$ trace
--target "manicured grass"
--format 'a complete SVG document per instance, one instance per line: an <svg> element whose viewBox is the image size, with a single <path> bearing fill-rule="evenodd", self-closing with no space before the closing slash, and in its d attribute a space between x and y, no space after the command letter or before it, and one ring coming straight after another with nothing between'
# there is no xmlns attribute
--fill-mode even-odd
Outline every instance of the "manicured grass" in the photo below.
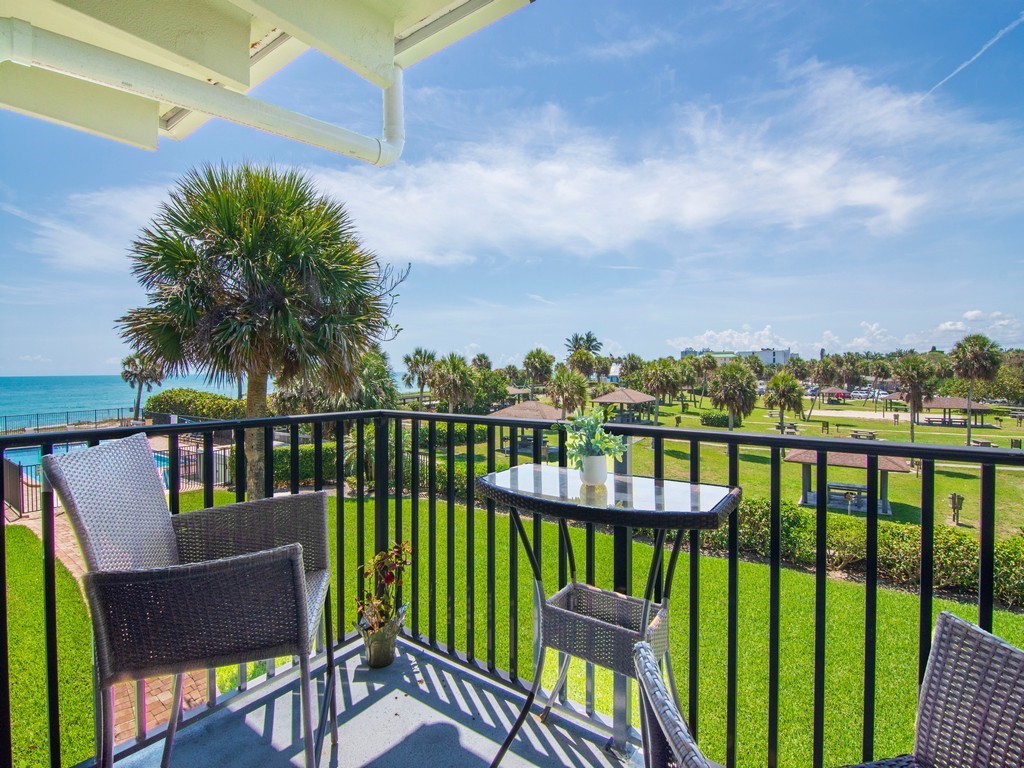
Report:
<svg viewBox="0 0 1024 768"><path fill-rule="evenodd" d="M14 766L49 766L42 563L42 544L33 533L23 526L7 525L5 529L7 560L7 593L9 617L9 641ZM90 623L83 597L75 580L58 561L56 569L56 580L61 741L61 765L75 765L93 754L92 648Z"/></svg>
<svg viewBox="0 0 1024 768"><path fill-rule="evenodd" d="M419 594L406 626L427 635L430 602L436 607L436 642L444 650L448 642L448 557L453 561L454 648L468 651L468 563L472 563L475 624L472 637L475 659L487 660L487 512L454 505L450 519L445 501L436 500L436 578L429 579L429 501L420 498L416 578ZM860 759L863 696L864 586L830 579L827 591L827 613L825 765L855 762ZM878 599L875 755L906 753L912 746L917 680L917 595L881 588ZM781 577L780 766L804 766L811 763L813 720L814 575L786 569ZM739 592L738 753L741 766L764 766L767 756L768 605L769 569L762 564L740 563ZM700 741L712 759L725 762L727 569L726 560L701 556L698 726ZM532 577L521 546L510 544L510 518L499 513L494 516L495 562L495 654L497 667L509 669L510 592L513 572L517 576L519 675L529 677L532 670ZM373 503L365 504L365 548L358 552L356 502L346 502L344 521L345 567L344 627L350 628L355 618L355 567L371 554L373 535ZM672 656L682 699L687 698L688 563L685 554L675 577L672 615ZM540 525L545 581L549 594L558 580L557 527L546 521ZM611 536L598 533L595 552L596 583L610 588L612 573ZM1018 646L1024 646L1024 615L997 611L994 631ZM633 593L641 593L652 549L638 544L633 550ZM611 675L597 674L597 710L611 712ZM576 661L570 670L569 697L584 701L584 665ZM969 620L977 620L975 606L936 599L935 610L949 609ZM412 537L412 501L403 501L403 539ZM573 544L583 573L584 530L572 529ZM545 685L553 685L557 658L549 653L545 670ZM338 565L334 539L336 511L331 499L332 559ZM404 587L406 600L411 598L413 575L410 569ZM217 504L232 500L231 494L218 495ZM471 528L474 546L471 556L468 546ZM532 536L535 529L529 519L525 521Z"/></svg>

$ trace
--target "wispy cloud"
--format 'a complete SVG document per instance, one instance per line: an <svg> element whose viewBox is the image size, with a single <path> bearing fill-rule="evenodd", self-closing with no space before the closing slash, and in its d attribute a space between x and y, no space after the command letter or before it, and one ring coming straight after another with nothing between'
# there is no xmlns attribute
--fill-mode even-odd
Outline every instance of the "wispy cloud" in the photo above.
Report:
<svg viewBox="0 0 1024 768"><path fill-rule="evenodd" d="M661 46L670 44L675 40L675 36L663 30L655 29L621 39L611 40L583 48L582 53L584 57L599 60L622 60L631 59L646 54Z"/></svg>
<svg viewBox="0 0 1024 768"><path fill-rule="evenodd" d="M940 87L946 83L976 61L990 48L1004 36L1023 23L1024 23L1024 11L1018 17L1018 18L1002 29L982 46L972 57L962 63L948 75L931 88L928 92L929 96Z"/></svg>

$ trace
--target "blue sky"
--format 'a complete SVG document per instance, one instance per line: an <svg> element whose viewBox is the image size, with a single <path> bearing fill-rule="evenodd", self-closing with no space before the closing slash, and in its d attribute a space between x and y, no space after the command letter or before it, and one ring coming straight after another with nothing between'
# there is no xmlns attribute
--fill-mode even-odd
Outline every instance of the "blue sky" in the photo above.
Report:
<svg viewBox="0 0 1024 768"><path fill-rule="evenodd" d="M301 167L348 206L367 244L385 261L413 265L392 317L404 330L386 346L395 364L416 345L518 363L526 351L539 345L561 356L570 333L594 331L610 352L659 357L688 346L732 349L787 346L807 357L848 350L947 349L969 332L984 332L1006 347L1024 347L1024 4L1003 2L614 2L602 0L540 0L406 72L406 150L400 162L383 170L221 121L212 121L183 142L164 140L154 154L0 110L0 324L0 375L115 374L126 350L113 327L116 318L145 299L130 272L126 248L180 174L200 163L248 159ZM380 92L316 53L305 55L254 92L259 98L367 133L379 132Z"/></svg>

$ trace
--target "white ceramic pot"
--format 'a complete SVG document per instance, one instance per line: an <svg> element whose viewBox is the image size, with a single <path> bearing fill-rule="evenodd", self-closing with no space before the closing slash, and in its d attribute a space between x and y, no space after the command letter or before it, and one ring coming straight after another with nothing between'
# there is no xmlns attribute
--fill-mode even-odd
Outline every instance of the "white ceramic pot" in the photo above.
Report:
<svg viewBox="0 0 1024 768"><path fill-rule="evenodd" d="M604 483L607 475L607 458L604 454L599 456L584 456L582 460L583 466L580 471L582 484L587 485L599 485Z"/></svg>

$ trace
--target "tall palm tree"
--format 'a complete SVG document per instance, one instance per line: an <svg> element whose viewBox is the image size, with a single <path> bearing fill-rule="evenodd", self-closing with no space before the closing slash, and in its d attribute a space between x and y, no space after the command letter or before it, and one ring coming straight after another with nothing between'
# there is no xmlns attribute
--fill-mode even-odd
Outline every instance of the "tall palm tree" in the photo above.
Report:
<svg viewBox="0 0 1024 768"><path fill-rule="evenodd" d="M555 357L539 347L530 351L524 356L523 365L531 384L531 394L534 386L544 386L550 380Z"/></svg>
<svg viewBox="0 0 1024 768"><path fill-rule="evenodd" d="M607 356L595 356L594 361L594 366L593 371L597 377L597 383L600 385L602 381L602 377L609 375L612 363L612 358Z"/></svg>
<svg viewBox="0 0 1024 768"><path fill-rule="evenodd" d="M698 407L702 407L704 395L706 395L708 380L712 373L716 370L718 365L717 360L712 354L706 353L697 359L697 367L702 383L702 388L700 402Z"/></svg>
<svg viewBox="0 0 1024 768"><path fill-rule="evenodd" d="M471 364L474 368L490 370L492 366L491 360L487 354L481 352L476 354L472 359Z"/></svg>
<svg viewBox="0 0 1024 768"><path fill-rule="evenodd" d="M197 371L220 383L244 375L247 383L246 416L266 416L268 382L271 376L282 385L301 377L318 378L330 389L346 392L355 390L361 357L375 341L390 337L394 329L389 322L396 287L407 273L396 274L361 245L350 216L342 204L319 193L310 179L295 171L247 164L232 167L209 165L189 172L174 188L152 222L131 245L132 270L146 292L149 305L131 310L117 321L123 338L139 351L165 361L167 375ZM265 454L262 429L251 429L246 434L247 492L249 499L262 497Z"/></svg>
<svg viewBox="0 0 1024 768"><path fill-rule="evenodd" d="M967 336L956 344L950 352L950 360L955 376L969 380L968 396L966 445L971 445L972 413L972 404L975 382L979 380L991 381L996 378L1001 362L1001 348L984 334L973 334Z"/></svg>
<svg viewBox="0 0 1024 768"><path fill-rule="evenodd" d="M768 408L777 408L779 412L779 429L781 434L784 428L786 411L790 411L797 415L802 414L804 390L797 379L789 373L784 371L774 375L766 384L766 390L764 398L765 404Z"/></svg>
<svg viewBox="0 0 1024 768"><path fill-rule="evenodd" d="M595 367L595 358L593 354L585 349L578 349L570 355L567 361L568 367L577 372L587 380L593 372Z"/></svg>
<svg viewBox="0 0 1024 768"><path fill-rule="evenodd" d="M893 366L893 374L905 390L905 396L910 412L910 437L912 444L915 439L915 426L922 408L924 399L931 396L934 392L935 386L935 368L927 359L916 353L909 353L900 358Z"/></svg>
<svg viewBox="0 0 1024 768"><path fill-rule="evenodd" d="M748 368L755 377L755 379L764 379L767 369L765 363L756 355L752 354L742 358L741 362Z"/></svg>
<svg viewBox="0 0 1024 768"><path fill-rule="evenodd" d="M412 352L403 356L403 364L407 370L402 376L405 386L418 386L419 392L419 410L424 411L424 392L429 380L430 369L436 360L436 353L432 350L416 347Z"/></svg>
<svg viewBox="0 0 1024 768"><path fill-rule="evenodd" d="M676 365L679 375L679 382L680 388L679 397L682 402L684 395L684 390L690 391L690 400L695 399L694 390L700 380L700 376L697 370L697 358L690 356L679 359Z"/></svg>
<svg viewBox="0 0 1024 768"><path fill-rule="evenodd" d="M154 385L160 385L164 377L164 367L162 363L151 357L137 352L122 359L121 363L122 367L121 378L135 390L137 389L134 410L134 419L139 421L143 386L148 393Z"/></svg>
<svg viewBox="0 0 1024 768"><path fill-rule="evenodd" d="M576 412L584 406L586 401L587 387L586 381L581 374L563 365L555 373L547 387L548 393L552 399L561 409L561 417L565 419L568 411Z"/></svg>
<svg viewBox="0 0 1024 768"><path fill-rule="evenodd" d="M583 350L590 352L592 355L596 355L602 349L603 345L592 331L588 331L584 334L574 333L566 339L566 349L570 355L576 351Z"/></svg>
<svg viewBox="0 0 1024 768"><path fill-rule="evenodd" d="M678 368L672 358L660 358L647 364L642 371L643 388L646 393L655 396L655 423L659 423L660 402L662 398L670 398L673 392L678 391L680 378Z"/></svg>
<svg viewBox="0 0 1024 768"><path fill-rule="evenodd" d="M739 363L728 363L717 370L711 379L709 395L713 405L717 408L726 410L729 415L729 430L733 430L734 422L750 415L753 411L757 398L757 384L754 373L749 366Z"/></svg>
<svg viewBox="0 0 1024 768"><path fill-rule="evenodd" d="M464 357L453 351L437 361L432 368L430 376L431 393L440 400L446 400L448 404L448 414L455 413L455 405L462 405L471 406L475 389L475 375L474 370L466 361Z"/></svg>

